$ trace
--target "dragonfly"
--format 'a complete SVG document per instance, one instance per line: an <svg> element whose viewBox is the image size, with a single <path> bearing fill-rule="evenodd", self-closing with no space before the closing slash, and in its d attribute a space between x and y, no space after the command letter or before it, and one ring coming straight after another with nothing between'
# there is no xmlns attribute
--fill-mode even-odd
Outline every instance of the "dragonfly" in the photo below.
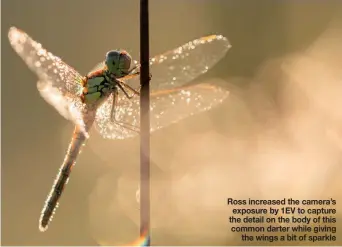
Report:
<svg viewBox="0 0 342 247"><path fill-rule="evenodd" d="M139 136L140 116L139 96L140 92L140 65L136 60L132 60L131 55L123 50L114 50L107 52L105 59L94 67L87 75L83 76L59 57L46 50L43 46L23 31L15 27L10 27L8 34L9 42L14 50L38 77L37 88L43 98L65 118L74 123L75 127L68 149L51 190L44 205L39 221L39 228L42 232L46 231L59 205L59 200L70 176L71 170L76 163L77 157L89 136L89 131L93 126L104 139L125 139ZM231 46L227 38L221 35L210 35L189 42L177 48L151 58L150 65L153 78L150 83L150 120L151 132L164 128L185 118L211 109L225 100L229 94L227 90L215 85L207 83L192 85L187 84L206 72L225 56Z"/></svg>

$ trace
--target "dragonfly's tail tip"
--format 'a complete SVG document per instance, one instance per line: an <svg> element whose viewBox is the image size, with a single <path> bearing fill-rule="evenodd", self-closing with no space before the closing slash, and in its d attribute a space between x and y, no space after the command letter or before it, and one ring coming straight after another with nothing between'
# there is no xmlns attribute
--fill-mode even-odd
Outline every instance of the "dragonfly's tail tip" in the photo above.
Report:
<svg viewBox="0 0 342 247"><path fill-rule="evenodd" d="M38 227L40 232L46 232L48 228L48 223L44 222L41 218L39 221L39 227Z"/></svg>
<svg viewBox="0 0 342 247"><path fill-rule="evenodd" d="M42 233L47 231L48 227L49 226L44 226L41 224L39 224L39 231L42 232Z"/></svg>

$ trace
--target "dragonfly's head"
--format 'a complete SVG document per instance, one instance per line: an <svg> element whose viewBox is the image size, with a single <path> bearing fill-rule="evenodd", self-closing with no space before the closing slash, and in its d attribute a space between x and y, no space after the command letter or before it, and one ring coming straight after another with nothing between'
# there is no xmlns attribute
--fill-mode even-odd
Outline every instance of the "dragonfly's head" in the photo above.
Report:
<svg viewBox="0 0 342 247"><path fill-rule="evenodd" d="M130 55L125 51L121 50L112 50L114 51L109 51L106 55L105 63L109 72L113 74L118 78L122 77L128 74L131 64L132 59Z"/></svg>

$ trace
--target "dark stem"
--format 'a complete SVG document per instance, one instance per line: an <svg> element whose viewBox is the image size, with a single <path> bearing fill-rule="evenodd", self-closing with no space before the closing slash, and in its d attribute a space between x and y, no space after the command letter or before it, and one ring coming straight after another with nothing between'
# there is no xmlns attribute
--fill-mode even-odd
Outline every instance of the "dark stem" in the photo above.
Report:
<svg viewBox="0 0 342 247"><path fill-rule="evenodd" d="M150 174L150 89L149 82L150 78L149 67L149 27L148 4L148 0L141 0L140 3L140 61L141 65L140 72L141 72L140 77L141 90L140 99L140 131L141 129L140 138L140 235L147 234L147 241L146 246L150 246Z"/></svg>

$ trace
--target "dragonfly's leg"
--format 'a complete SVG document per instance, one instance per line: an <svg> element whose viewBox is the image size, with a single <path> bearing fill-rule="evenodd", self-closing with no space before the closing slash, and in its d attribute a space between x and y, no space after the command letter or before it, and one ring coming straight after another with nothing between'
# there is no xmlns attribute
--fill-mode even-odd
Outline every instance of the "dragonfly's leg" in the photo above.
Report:
<svg viewBox="0 0 342 247"><path fill-rule="evenodd" d="M124 82L122 81L120 81L120 84L124 87L128 89L134 93L132 94L139 95L140 95L140 93L141 85L138 90L133 89L133 88ZM152 78L152 75L150 72L149 77L149 82ZM139 72L134 73L139 75L141 73Z"/></svg>
<svg viewBox="0 0 342 247"><path fill-rule="evenodd" d="M121 81L118 80L117 84L118 86L124 93L127 98L130 99L136 95L140 95L140 92L139 91L134 89L125 83ZM132 95L129 95L125 89L127 89L132 92ZM140 91L140 88L139 89Z"/></svg>
<svg viewBox="0 0 342 247"><path fill-rule="evenodd" d="M133 92L133 96L132 97L135 95L140 95L140 92L139 92L141 88L140 86L138 90L136 90L124 82L121 82L124 87L128 89L132 92Z"/></svg>
<svg viewBox="0 0 342 247"><path fill-rule="evenodd" d="M127 123L119 121L118 122L115 118L113 122L113 123L122 127L129 130L134 132L140 134L140 128L137 126Z"/></svg>
<svg viewBox="0 0 342 247"><path fill-rule="evenodd" d="M140 133L140 131L139 127L132 124L131 124L124 122L121 121L117 119L117 115L115 114L113 115L112 116L111 121L115 124L116 124L122 127L130 130L137 133Z"/></svg>
<svg viewBox="0 0 342 247"><path fill-rule="evenodd" d="M118 92L116 89L113 93L113 100L111 112L111 122L115 122L116 120L116 110L118 99Z"/></svg>
<svg viewBox="0 0 342 247"><path fill-rule="evenodd" d="M125 89L124 88L121 81L118 81L117 86L118 84L118 86L124 93L127 98L130 99L135 95L133 94L134 95L129 95ZM137 91L138 95L139 95L139 94Z"/></svg>
<svg viewBox="0 0 342 247"><path fill-rule="evenodd" d="M135 132L139 133L139 127L136 126L128 123L122 122L118 119L117 110L116 112L116 107L118 107L118 92L116 89L113 93L113 100L111 112L110 119L111 122L118 125L128 129Z"/></svg>
<svg viewBox="0 0 342 247"><path fill-rule="evenodd" d="M130 74L136 69L137 69L138 66L134 66L133 68L128 71L128 74ZM133 74L140 74L140 72L138 71Z"/></svg>
<svg viewBox="0 0 342 247"><path fill-rule="evenodd" d="M138 134L140 134L140 129L139 127L128 123L117 121L115 119L114 123L122 127L134 132Z"/></svg>
<svg viewBox="0 0 342 247"><path fill-rule="evenodd" d="M140 95L141 86L139 86L139 88L137 90L133 88L124 82L122 81L120 81L121 86L123 86L125 88L130 90L130 91L134 94L128 97L131 98L135 95ZM149 81L151 80L152 76L151 72L149 75ZM136 72L135 74L140 74L140 72Z"/></svg>
<svg viewBox="0 0 342 247"><path fill-rule="evenodd" d="M117 119L117 114L116 116L115 112L111 119L112 123L113 123L122 127L130 130L137 133L140 133L140 131L139 127L132 124L131 124L124 122L121 121Z"/></svg>

